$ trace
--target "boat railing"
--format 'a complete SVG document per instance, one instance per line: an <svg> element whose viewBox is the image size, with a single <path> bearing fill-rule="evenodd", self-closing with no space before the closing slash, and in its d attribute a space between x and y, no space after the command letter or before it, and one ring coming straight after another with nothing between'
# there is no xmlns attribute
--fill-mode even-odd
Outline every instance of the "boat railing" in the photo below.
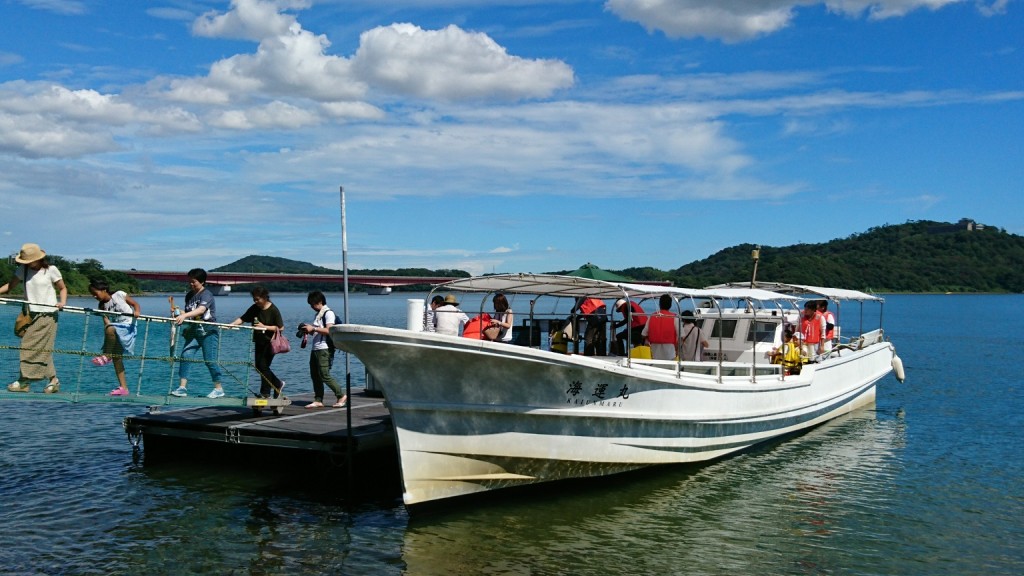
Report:
<svg viewBox="0 0 1024 576"><path fill-rule="evenodd" d="M618 364L642 369L647 368L665 370L677 372L677 375L698 376L705 376L715 380L725 382L725 378L741 377L745 378L758 377L774 377L783 378L782 366L773 364L753 365L748 363L730 362L715 362L699 361L681 362L673 360L632 359L620 358Z"/></svg>
<svg viewBox="0 0 1024 576"><path fill-rule="evenodd" d="M245 404L245 398L253 396L250 381L259 384L259 376L253 363L252 327L186 320L178 326L173 318L141 314L129 323L134 329L134 345L131 352L115 355L123 364L130 394L126 396L110 396L111 389L118 386L111 360L104 359L105 317L112 319L123 314L68 305L59 310L51 306L59 321L53 348L36 350L51 354L54 367L61 382L60 393L43 395L41 384L33 386L33 393L9 392L5 386L0 386L0 397L6 398L101 402L121 402L163 405ZM13 325L25 302L19 299L0 298L0 326L7 326L0 333L0 377L4 383L20 380L20 358L26 350L25 341L14 334ZM181 358L185 330L192 326L217 329L219 333L216 360L208 360L200 354L194 359ZM193 363L189 378L190 397L179 398L169 395L179 384L178 367L183 361ZM213 384L207 367L215 363L222 375L221 382L226 394L225 398L211 400L204 397Z"/></svg>
<svg viewBox="0 0 1024 576"><path fill-rule="evenodd" d="M838 344L833 350L833 354L848 350L854 351L863 349L869 346L880 343L885 342L884 330L880 328L864 333L858 336L846 339L840 338Z"/></svg>

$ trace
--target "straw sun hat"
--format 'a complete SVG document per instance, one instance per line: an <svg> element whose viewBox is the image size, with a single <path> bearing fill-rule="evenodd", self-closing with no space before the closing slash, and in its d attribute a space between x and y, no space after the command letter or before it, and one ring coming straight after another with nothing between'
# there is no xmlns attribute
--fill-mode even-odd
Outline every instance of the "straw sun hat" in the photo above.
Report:
<svg viewBox="0 0 1024 576"><path fill-rule="evenodd" d="M28 264L43 259L47 254L40 248L38 244L31 243L27 243L22 246L18 256L15 257L15 261L20 264Z"/></svg>

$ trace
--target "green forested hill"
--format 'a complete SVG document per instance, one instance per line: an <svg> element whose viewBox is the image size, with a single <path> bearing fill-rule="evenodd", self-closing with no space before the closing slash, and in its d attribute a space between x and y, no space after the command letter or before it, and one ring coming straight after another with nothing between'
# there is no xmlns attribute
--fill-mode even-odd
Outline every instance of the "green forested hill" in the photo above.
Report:
<svg viewBox="0 0 1024 576"><path fill-rule="evenodd" d="M784 247L761 246L757 278L762 280L891 292L1024 292L1024 238L992 227L970 230L953 224L925 221L872 228L863 233L821 244L801 244ZM750 254L755 245L741 244L668 272L663 276L681 286L702 286L730 281L742 281L750 278L753 265Z"/></svg>
<svg viewBox="0 0 1024 576"><path fill-rule="evenodd" d="M114 270L105 270L102 264L94 259L87 259L81 262L69 261L57 255L51 254L47 256L49 262L60 270L66 286L70 294L79 295L89 295L88 288L90 280L94 278L107 280L112 290L123 290L129 293L138 293L140 284L133 278L122 272ZM21 265L14 263L14 257L0 261L0 284L6 283L13 277L15 268ZM10 295L19 298L24 294L24 285L20 283L17 289Z"/></svg>
<svg viewBox="0 0 1024 576"><path fill-rule="evenodd" d="M248 272L306 274L324 274L341 275L344 271L331 269L305 262L276 257L259 255L250 255L229 264L210 270L218 272ZM395 270L365 269L358 270L354 269L349 270L350 275L426 276L431 277L468 277L469 273L459 270L432 270L420 268L403 268ZM304 291L323 287L312 283L290 282L272 282L265 285L270 291ZM396 286L395 291L425 290L430 287L425 285ZM355 291L364 289L364 287L350 284L350 288Z"/></svg>
<svg viewBox="0 0 1024 576"><path fill-rule="evenodd" d="M272 273L303 274L335 274L340 272L306 262L277 257L258 255L250 255L226 265L210 269L211 272L249 272Z"/></svg>
<svg viewBox="0 0 1024 576"><path fill-rule="evenodd" d="M302 274L343 274L342 270L331 269L305 262L276 257L259 255L250 255L229 264L209 270L217 272L250 272L273 273ZM422 268L402 268L397 270L379 269L350 269L349 273L353 275L427 276L436 277L469 277L468 273L464 271L447 269L433 270Z"/></svg>

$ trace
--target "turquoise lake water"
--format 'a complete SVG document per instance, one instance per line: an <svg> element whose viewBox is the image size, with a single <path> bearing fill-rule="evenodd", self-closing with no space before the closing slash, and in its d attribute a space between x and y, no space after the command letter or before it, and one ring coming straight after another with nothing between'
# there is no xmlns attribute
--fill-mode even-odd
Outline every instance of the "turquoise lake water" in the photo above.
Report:
<svg viewBox="0 0 1024 576"><path fill-rule="evenodd" d="M1023 417L1024 296L896 296L887 297L884 325L907 369L903 385L890 376L879 383L876 405L801 435L705 466L671 468L495 498L486 504L410 520L397 493L346 498L343 485L281 469L270 461L242 469L188 461L148 466L134 454L121 426L123 417L145 411L141 406L0 400L0 574L294 574L751 574L1020 574L1024 572L1024 462L1021 447ZM351 321L405 326L405 293L382 297L352 296ZM309 392L305 351L298 348L274 360L274 368L293 392ZM274 296L290 327L313 316L302 294ZM230 321L252 302L245 293L217 299L221 321ZM113 388L113 370L89 367L97 390ZM166 298L143 297L144 312L163 314ZM18 370L7 356L1 369L6 379ZM341 311L341 297L330 293L331 304ZM72 299L72 305L94 306L93 300ZM334 375L343 377L343 361L338 361ZM14 345L8 330L0 342Z"/></svg>

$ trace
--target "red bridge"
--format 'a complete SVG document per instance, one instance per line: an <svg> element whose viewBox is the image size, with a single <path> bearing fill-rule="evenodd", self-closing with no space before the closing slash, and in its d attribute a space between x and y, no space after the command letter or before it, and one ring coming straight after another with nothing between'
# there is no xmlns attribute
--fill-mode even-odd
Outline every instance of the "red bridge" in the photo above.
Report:
<svg viewBox="0 0 1024 576"><path fill-rule="evenodd" d="M207 271L207 283L215 293L230 293L230 286L238 284L250 284L287 281L326 284L342 284L345 279L343 275L270 273L244 272L219 272ZM372 275L348 275L349 284L367 285L371 294L389 294L392 287L420 284L438 284L457 279L453 277L399 276ZM185 271L150 271L133 269L121 271L137 279L171 281L186 283L188 279Z"/></svg>

